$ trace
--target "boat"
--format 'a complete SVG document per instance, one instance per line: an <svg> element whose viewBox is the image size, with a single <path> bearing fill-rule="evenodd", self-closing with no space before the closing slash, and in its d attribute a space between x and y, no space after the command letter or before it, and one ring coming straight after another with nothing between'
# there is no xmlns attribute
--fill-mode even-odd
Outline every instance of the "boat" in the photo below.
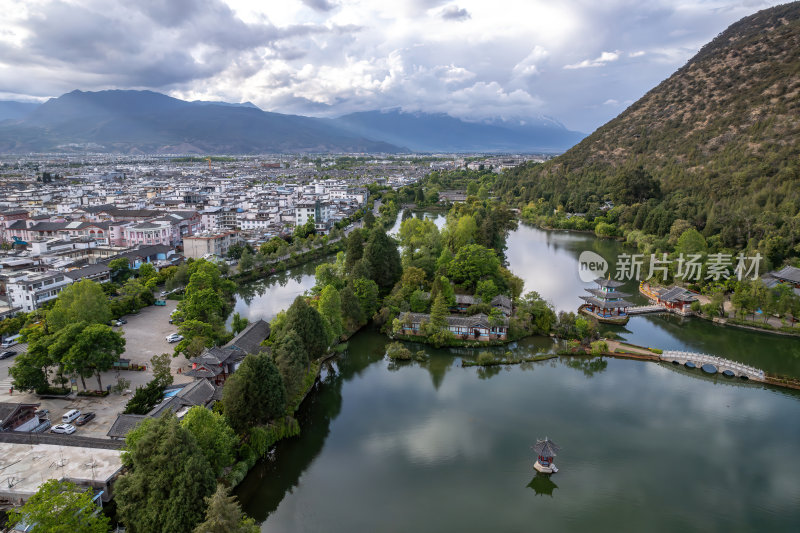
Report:
<svg viewBox="0 0 800 533"><path fill-rule="evenodd" d="M545 474L557 473L558 469L553 462L553 459L560 450L560 447L546 437L542 440L538 440L532 448L537 454L537 459L534 465L534 469L539 472Z"/></svg>

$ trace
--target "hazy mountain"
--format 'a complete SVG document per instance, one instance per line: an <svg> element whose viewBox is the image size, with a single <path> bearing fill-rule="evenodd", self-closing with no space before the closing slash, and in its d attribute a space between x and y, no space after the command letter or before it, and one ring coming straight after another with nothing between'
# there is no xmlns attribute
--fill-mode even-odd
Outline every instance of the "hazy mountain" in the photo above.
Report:
<svg viewBox="0 0 800 533"><path fill-rule="evenodd" d="M41 104L35 103L12 101L0 101L0 121L10 119L15 120L23 118L28 115L37 108Z"/></svg>
<svg viewBox="0 0 800 533"><path fill-rule="evenodd" d="M568 130L558 122L547 119L539 119L533 123L505 122L498 120L490 122L468 122L443 114L409 113L395 109L387 111L372 111L352 113L332 120L336 124L352 132L369 138L380 139L399 146L404 146L414 151L439 152L562 152L584 138L584 134Z"/></svg>
<svg viewBox="0 0 800 533"><path fill-rule="evenodd" d="M255 153L278 152L396 152L402 149L385 142L370 140L342 129L329 121L301 116L264 112L250 104L222 105L212 102L188 102L150 91L109 90L97 92L74 91L47 101L21 120L0 124L0 152L79 150L85 149L126 153Z"/></svg>
<svg viewBox="0 0 800 533"><path fill-rule="evenodd" d="M616 117L564 154L544 164L524 167L505 176L501 187L508 198L525 203L543 198L548 209L562 204L567 211L596 212L606 197L625 207L618 215L618 225L665 237L676 220L683 219L710 236L718 236L724 246L762 245L777 262L783 255L800 254L800 94L800 1L767 9L736 22L698 52L688 63Z"/></svg>

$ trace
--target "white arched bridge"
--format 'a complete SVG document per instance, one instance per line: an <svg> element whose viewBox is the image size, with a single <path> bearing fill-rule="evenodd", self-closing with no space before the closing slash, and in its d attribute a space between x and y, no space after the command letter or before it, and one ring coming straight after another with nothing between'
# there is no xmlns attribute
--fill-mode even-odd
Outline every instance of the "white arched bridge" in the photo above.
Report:
<svg viewBox="0 0 800 533"><path fill-rule="evenodd" d="M679 351L666 350L659 356L662 361L686 365L690 363L699 369L705 365L710 365L714 367L717 372L756 381L766 381L766 379L764 371L741 363L716 356L698 353Z"/></svg>

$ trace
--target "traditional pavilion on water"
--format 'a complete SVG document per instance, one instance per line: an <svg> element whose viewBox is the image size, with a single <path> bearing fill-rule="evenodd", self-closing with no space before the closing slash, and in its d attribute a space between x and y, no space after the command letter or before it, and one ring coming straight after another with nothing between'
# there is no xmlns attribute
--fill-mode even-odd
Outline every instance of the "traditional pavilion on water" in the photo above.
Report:
<svg viewBox="0 0 800 533"><path fill-rule="evenodd" d="M534 468L539 472L548 474L558 472L557 468L553 463L553 459L561 449L552 441L545 437L544 441L537 439L536 444L531 448L537 453L537 460L534 464Z"/></svg>
<svg viewBox="0 0 800 533"><path fill-rule="evenodd" d="M585 289L592 295L579 297L587 303L580 306L579 312L595 317L598 321L607 323L620 324L626 324L629 318L626 309L636 305L624 299L632 295L617 290L623 283L618 281L607 279L598 278L595 281L599 287L595 288Z"/></svg>

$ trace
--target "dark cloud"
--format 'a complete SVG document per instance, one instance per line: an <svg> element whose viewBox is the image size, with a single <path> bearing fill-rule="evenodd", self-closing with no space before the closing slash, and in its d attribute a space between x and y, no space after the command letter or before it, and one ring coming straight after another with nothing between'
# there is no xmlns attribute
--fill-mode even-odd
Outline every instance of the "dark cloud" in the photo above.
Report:
<svg viewBox="0 0 800 533"><path fill-rule="evenodd" d="M442 9L440 13L440 17L446 20L451 20L462 21L471 18L470 14L465 8L460 8L456 5L449 5Z"/></svg>
<svg viewBox="0 0 800 533"><path fill-rule="evenodd" d="M318 11L327 12L332 10L338 6L334 3L327 0L301 0L303 4L313 9Z"/></svg>

